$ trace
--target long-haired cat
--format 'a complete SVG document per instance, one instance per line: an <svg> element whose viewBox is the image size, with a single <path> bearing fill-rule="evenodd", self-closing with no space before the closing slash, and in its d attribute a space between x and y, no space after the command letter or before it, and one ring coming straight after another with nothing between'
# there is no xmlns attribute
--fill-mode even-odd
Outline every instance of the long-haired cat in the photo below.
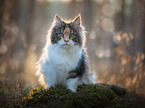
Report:
<svg viewBox="0 0 145 108"><path fill-rule="evenodd" d="M86 41L85 34L85 30L81 23L81 16L79 15L71 21L66 21L57 15L55 15L54 21L48 33L48 38L43 52L39 61L38 62L38 70L36 74L40 75L40 81L44 81L46 89L47 88L51 86L55 86L60 85L69 89L75 92L78 85L85 84L92 84L93 82L93 74L89 72L89 66L87 58L87 54L85 48L85 39Z"/></svg>

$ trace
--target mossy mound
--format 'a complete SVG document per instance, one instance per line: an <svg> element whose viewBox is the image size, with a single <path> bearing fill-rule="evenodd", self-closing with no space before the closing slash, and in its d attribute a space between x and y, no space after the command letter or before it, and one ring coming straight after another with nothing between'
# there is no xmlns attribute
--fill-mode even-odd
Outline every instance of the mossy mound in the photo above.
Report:
<svg viewBox="0 0 145 108"><path fill-rule="evenodd" d="M39 88L32 89L28 97L26 97L22 103L21 102L20 106L25 107L41 107L41 108L45 107L54 108L52 107L57 107L82 108L88 108L92 107L97 108L103 107L108 108L117 107L122 108L120 107L130 108L128 107L132 108L133 106L132 101L126 98L121 100L119 98L112 90L102 85L94 84L96 85L91 84L93 85L87 85L79 86L76 93L74 93L68 89L63 88L59 87L52 87L48 89L47 90L42 87L37 87Z"/></svg>

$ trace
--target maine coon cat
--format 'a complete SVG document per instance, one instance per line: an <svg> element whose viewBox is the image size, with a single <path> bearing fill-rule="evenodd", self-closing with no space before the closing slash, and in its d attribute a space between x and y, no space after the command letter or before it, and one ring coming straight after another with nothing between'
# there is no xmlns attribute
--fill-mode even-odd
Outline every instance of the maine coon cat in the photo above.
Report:
<svg viewBox="0 0 145 108"><path fill-rule="evenodd" d="M71 21L66 21L57 15L55 15L54 21L48 33L47 41L40 59L37 64L38 66L38 70L36 74L41 76L40 77L40 81L44 83L46 88L53 86L61 85L61 86L69 89L75 92L78 85L85 84L92 84L93 82L93 74L89 72L89 66L87 58L87 54L85 48L85 39L86 41L85 34L85 30L81 23L81 16L79 15Z"/></svg>

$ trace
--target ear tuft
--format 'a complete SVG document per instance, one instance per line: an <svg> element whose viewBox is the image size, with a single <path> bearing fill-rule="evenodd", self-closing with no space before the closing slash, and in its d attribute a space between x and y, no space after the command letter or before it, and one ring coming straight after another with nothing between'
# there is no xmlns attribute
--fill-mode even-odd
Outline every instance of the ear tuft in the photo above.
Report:
<svg viewBox="0 0 145 108"><path fill-rule="evenodd" d="M75 19L74 17L74 22L73 20L74 25L79 26L81 25L81 15L79 14Z"/></svg>
<svg viewBox="0 0 145 108"><path fill-rule="evenodd" d="M62 25L61 24L62 20L61 19L57 13L54 18L54 22L56 26Z"/></svg>
<svg viewBox="0 0 145 108"><path fill-rule="evenodd" d="M54 21L59 20L60 20L60 18L58 14L55 14Z"/></svg>

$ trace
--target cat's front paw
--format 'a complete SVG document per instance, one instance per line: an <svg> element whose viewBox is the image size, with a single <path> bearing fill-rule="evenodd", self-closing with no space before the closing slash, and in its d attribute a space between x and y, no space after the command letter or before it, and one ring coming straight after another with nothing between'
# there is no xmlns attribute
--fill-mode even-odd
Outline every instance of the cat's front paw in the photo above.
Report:
<svg viewBox="0 0 145 108"><path fill-rule="evenodd" d="M43 88L45 89L49 89L51 87L55 87L53 85L49 85L48 87L48 85Z"/></svg>
<svg viewBox="0 0 145 108"><path fill-rule="evenodd" d="M49 89L51 87L44 87L44 89Z"/></svg>
<svg viewBox="0 0 145 108"><path fill-rule="evenodd" d="M67 88L71 90L72 92L76 92L76 91L78 84L78 78L70 78L72 79L68 79L67 82Z"/></svg>
<svg viewBox="0 0 145 108"><path fill-rule="evenodd" d="M67 88L69 89L73 92L76 93L76 88L69 87L71 88Z"/></svg>

